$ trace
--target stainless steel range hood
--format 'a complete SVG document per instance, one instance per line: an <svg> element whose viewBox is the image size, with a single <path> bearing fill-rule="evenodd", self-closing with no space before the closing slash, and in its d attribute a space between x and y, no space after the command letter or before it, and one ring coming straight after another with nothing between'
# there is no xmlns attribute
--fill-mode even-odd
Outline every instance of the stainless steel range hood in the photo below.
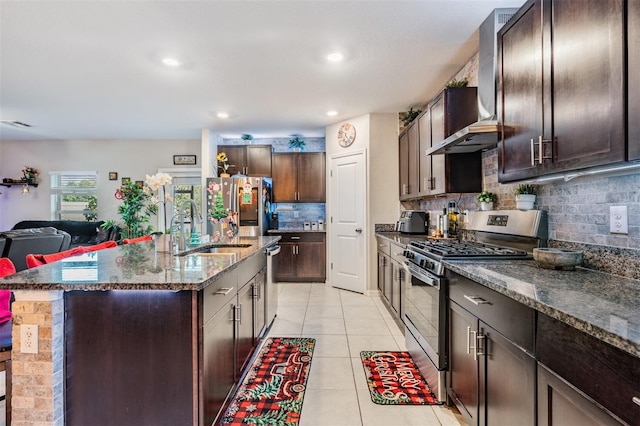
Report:
<svg viewBox="0 0 640 426"><path fill-rule="evenodd" d="M496 115L497 56L497 32L515 13L519 9L513 8L500 8L493 11L479 27L479 58L478 81L478 121L460 130L449 137L426 150L426 155L441 154L468 153L495 147L498 141L500 128Z"/></svg>

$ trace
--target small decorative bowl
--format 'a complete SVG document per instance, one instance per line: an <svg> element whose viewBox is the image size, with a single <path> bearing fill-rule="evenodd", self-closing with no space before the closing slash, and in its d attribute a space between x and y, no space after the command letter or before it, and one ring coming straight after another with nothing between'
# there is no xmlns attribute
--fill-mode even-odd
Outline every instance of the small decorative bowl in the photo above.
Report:
<svg viewBox="0 0 640 426"><path fill-rule="evenodd" d="M533 256L540 267L547 269L570 270L575 270L575 267L581 264L583 260L583 253L580 251L573 251L557 248L533 248Z"/></svg>

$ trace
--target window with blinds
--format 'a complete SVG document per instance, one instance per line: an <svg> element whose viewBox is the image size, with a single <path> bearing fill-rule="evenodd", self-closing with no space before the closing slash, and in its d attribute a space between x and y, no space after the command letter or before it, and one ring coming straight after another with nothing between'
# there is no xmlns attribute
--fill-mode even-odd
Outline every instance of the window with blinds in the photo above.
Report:
<svg viewBox="0 0 640 426"><path fill-rule="evenodd" d="M96 172L50 172L51 178L51 220L67 220L96 221L98 200L97 195L97 176Z"/></svg>

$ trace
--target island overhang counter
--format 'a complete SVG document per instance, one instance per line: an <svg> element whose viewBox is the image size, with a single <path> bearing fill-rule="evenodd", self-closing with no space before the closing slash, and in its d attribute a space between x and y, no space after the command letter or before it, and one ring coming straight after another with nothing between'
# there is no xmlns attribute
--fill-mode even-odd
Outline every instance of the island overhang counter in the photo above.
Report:
<svg viewBox="0 0 640 426"><path fill-rule="evenodd" d="M16 296L13 304L12 399L13 423L131 425L153 424L194 425L210 424L239 376L239 371L256 343L249 324L249 334L225 331L230 327L247 327L247 312L243 326L236 316L243 302L252 303L254 282L263 277L266 264L265 249L277 243L279 236L238 237L224 247L211 245L193 248L177 256L157 251L154 242L137 243L86 254L24 271L0 280L0 289L11 289ZM20 332L22 324L39 326L38 353L26 353L21 346ZM222 330L233 340L216 338ZM211 386L212 382L224 381L224 386Z"/></svg>

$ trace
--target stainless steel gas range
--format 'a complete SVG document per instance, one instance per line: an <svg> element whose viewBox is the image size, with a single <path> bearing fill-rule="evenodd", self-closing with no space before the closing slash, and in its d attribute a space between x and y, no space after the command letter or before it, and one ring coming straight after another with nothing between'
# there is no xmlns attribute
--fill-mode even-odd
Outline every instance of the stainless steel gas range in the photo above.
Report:
<svg viewBox="0 0 640 426"><path fill-rule="evenodd" d="M515 259L531 259L533 248L546 246L547 238L547 227L546 212L537 210L524 211L517 210L483 211L474 212L467 235L470 239L464 241L452 240L437 240L433 239L410 242L404 252L406 269L412 277L405 291L403 320L406 326L405 338L407 347L417 365L439 400L444 402L446 398L446 377L449 366L447 333L448 321L446 308L448 291L445 267L441 261L459 261Z"/></svg>

